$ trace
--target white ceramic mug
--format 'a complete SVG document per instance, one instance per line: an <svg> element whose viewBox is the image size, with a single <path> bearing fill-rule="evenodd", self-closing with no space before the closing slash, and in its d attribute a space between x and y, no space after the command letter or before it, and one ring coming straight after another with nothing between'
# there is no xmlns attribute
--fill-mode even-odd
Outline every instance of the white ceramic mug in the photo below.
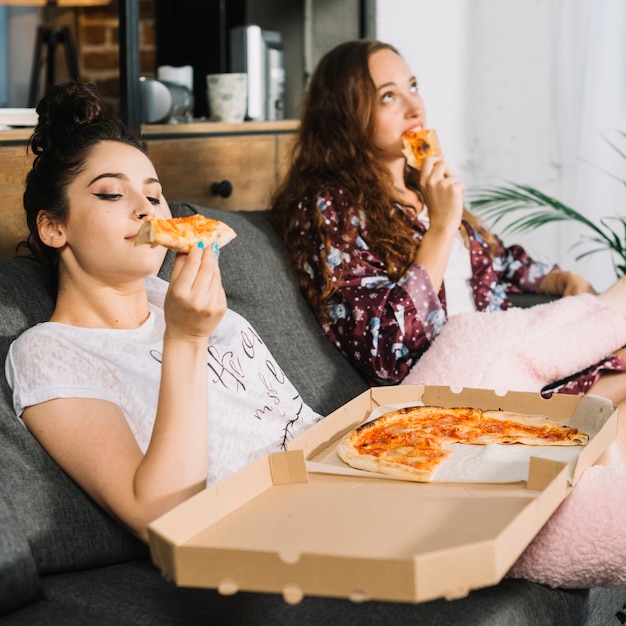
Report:
<svg viewBox="0 0 626 626"><path fill-rule="evenodd" d="M242 122L245 118L247 107L247 73L221 73L219 74L210 74L206 75L210 121L217 122L235 123Z"/></svg>
<svg viewBox="0 0 626 626"><path fill-rule="evenodd" d="M177 67L168 65L164 65L157 68L157 80L164 81L185 86L191 92L193 92L193 67L189 65Z"/></svg>

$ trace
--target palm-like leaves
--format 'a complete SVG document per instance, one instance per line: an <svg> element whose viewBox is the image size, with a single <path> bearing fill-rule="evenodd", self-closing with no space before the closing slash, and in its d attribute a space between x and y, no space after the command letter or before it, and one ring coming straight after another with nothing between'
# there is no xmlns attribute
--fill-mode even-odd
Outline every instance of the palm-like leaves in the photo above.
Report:
<svg viewBox="0 0 626 626"><path fill-rule="evenodd" d="M477 192L470 198L472 209L483 216L495 226L504 220L507 222L502 232L527 232L549 223L563 221L574 221L586 227L592 232L583 239L591 243L592 247L580 253L576 258L580 259L595 253L609 251L614 253L614 268L618 277L626 274L626 220L616 217L601 218L599 225L593 222L579 212L533 187L511 183L507 185L488 188ZM611 227L611 223L617 223L617 231ZM522 215L511 219L513 213ZM573 246L583 244L582 239Z"/></svg>

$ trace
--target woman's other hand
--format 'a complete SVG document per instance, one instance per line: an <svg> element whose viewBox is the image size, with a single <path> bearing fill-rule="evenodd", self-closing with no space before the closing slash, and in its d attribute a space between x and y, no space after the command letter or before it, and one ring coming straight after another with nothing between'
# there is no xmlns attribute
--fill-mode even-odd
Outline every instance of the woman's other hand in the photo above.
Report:
<svg viewBox="0 0 626 626"><path fill-rule="evenodd" d="M585 293L596 294L596 292L588 280L581 276L570 272L559 270L553 270L545 276L540 283L539 288L542 293L564 296L575 295Z"/></svg>

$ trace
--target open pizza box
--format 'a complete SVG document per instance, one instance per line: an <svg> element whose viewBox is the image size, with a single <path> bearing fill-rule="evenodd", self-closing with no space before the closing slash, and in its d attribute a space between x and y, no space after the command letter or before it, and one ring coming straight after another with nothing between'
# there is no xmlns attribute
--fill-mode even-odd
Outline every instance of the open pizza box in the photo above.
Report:
<svg viewBox="0 0 626 626"><path fill-rule="evenodd" d="M473 589L497 584L571 489L585 468L595 462L617 433L617 412L611 402L601 397L556 395L546 400L538 394L514 392L501 396L491 391L468 389L454 394L449 388L416 386L371 388L292 441L289 450L264 457L190 499L149 525L152 559L166 577L180 586L213 588L224 594L246 591L282 593L287 602L296 603L306 595L413 602L461 597ZM373 410L419 403L449 407L468 406L543 415L580 428L591 436L586 446L569 448L574 455L564 459L556 446L538 456L530 449L521 477L513 481L468 482L466 475L457 482L416 483L334 466L333 450L343 435L367 420ZM502 455L495 455L495 463L502 463ZM511 450L523 446L497 446Z"/></svg>

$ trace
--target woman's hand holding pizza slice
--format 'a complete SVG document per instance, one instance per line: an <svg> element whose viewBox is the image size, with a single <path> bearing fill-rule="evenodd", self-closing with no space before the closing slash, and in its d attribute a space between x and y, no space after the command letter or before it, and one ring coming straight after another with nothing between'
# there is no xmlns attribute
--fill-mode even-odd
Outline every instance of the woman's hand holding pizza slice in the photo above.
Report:
<svg viewBox="0 0 626 626"><path fill-rule="evenodd" d="M176 252L187 253L201 241L205 247L210 247L214 244L221 248L237 236L235 231L229 226L223 222L197 214L190 216L166 219L149 216L143 222L135 240L135 245L149 244L153 246L161 245Z"/></svg>

